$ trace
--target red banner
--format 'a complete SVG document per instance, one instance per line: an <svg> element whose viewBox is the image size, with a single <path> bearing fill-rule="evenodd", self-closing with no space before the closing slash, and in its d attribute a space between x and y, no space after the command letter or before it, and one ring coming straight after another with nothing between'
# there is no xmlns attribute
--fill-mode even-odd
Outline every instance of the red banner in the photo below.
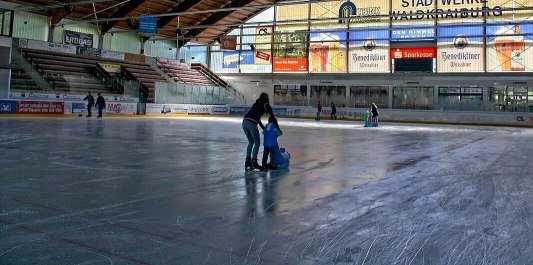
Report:
<svg viewBox="0 0 533 265"><path fill-rule="evenodd" d="M64 102L44 101L17 101L17 113L22 114L64 114Z"/></svg>
<svg viewBox="0 0 533 265"><path fill-rule="evenodd" d="M436 48L432 47L428 47L426 48L392 48L391 51L391 58L396 59L419 59L436 58Z"/></svg>
<svg viewBox="0 0 533 265"><path fill-rule="evenodd" d="M260 51L256 51L255 57L266 61L270 61L270 59L271 55L268 53Z"/></svg>
<svg viewBox="0 0 533 265"><path fill-rule="evenodd" d="M273 71L278 72L306 72L307 70L307 65L308 61L306 57L304 58L278 58L274 57L273 60Z"/></svg>

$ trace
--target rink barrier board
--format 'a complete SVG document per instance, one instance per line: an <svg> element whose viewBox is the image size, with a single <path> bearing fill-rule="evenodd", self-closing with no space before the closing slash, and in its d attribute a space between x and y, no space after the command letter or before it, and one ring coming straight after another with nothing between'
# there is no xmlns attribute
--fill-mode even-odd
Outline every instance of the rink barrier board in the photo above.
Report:
<svg viewBox="0 0 533 265"><path fill-rule="evenodd" d="M533 113L470 112L464 111L409 110L392 109L380 109L380 122L389 122L427 123L436 124L455 124L472 125L533 127ZM42 114L49 115L57 115L62 105L62 114L86 115L86 101L37 100L31 100L1 99L0 104L0 115L4 116L19 115L38 115ZM146 103L145 110L146 116L203 115L242 116L249 110L251 106L243 105L210 105L188 104L158 104ZM277 116L299 118L316 118L317 108L301 106L273 106L273 111ZM106 102L106 110L103 114L115 116L137 115L139 108L138 103L126 102ZM362 115L368 109L342 108L337 108L337 119L342 120L362 120ZM329 118L331 113L331 108L323 107L320 117ZM24 106L23 111L19 111L20 105ZM96 115L97 109L92 109Z"/></svg>

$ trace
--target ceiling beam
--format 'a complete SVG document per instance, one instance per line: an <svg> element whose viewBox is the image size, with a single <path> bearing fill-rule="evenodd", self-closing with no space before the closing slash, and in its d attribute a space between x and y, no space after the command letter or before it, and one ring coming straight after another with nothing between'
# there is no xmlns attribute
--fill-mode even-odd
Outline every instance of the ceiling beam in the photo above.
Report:
<svg viewBox="0 0 533 265"><path fill-rule="evenodd" d="M197 25L201 26L208 25L212 25L220 21L231 14L237 11L225 11L221 12L213 13ZM184 36L187 39L179 40L177 44L181 47L187 43L191 39L189 38L194 38L203 32L206 28L196 28L187 32ZM225 5L222 9L227 8L242 7L254 1L255 0L239 0L235 1L232 1Z"/></svg>
<svg viewBox="0 0 533 265"><path fill-rule="evenodd" d="M186 0L182 2L181 2L177 5L171 10L166 13L169 13L184 12L201 2L201 0ZM160 18L157 23L157 29L161 29L166 26L171 22L179 16L177 15L173 16L168 16Z"/></svg>
<svg viewBox="0 0 533 265"><path fill-rule="evenodd" d="M129 0L126 4L110 16L110 18L120 17L124 17L131 13L134 10L145 2L145 0ZM101 34L105 34L107 32L116 25L118 21L112 21L102 24L101 29Z"/></svg>
<svg viewBox="0 0 533 265"><path fill-rule="evenodd" d="M57 8L51 17L51 25L55 25L56 24L68 15L66 9L69 7L65 7L63 8Z"/></svg>

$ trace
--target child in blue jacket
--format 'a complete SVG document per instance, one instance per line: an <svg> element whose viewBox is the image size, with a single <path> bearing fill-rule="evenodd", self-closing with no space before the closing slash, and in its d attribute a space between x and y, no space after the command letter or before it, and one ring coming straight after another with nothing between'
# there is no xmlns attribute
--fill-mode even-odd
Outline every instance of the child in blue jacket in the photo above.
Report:
<svg viewBox="0 0 533 265"><path fill-rule="evenodd" d="M276 125L276 120L274 116L270 116L268 122L263 131L264 137L264 150L262 162L262 166L265 168L277 168L277 165L275 163L275 155L278 144L277 139L278 135L277 132L278 128ZM267 162L269 155L270 157L270 162L268 165Z"/></svg>

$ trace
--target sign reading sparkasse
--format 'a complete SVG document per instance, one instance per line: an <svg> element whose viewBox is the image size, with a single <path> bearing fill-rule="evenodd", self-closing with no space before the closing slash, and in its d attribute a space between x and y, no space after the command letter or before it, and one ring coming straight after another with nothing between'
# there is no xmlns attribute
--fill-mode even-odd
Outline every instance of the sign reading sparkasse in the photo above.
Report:
<svg viewBox="0 0 533 265"><path fill-rule="evenodd" d="M395 48L391 49L391 58L394 59L420 59L435 58L436 56L436 48L434 47L427 47L423 48Z"/></svg>

